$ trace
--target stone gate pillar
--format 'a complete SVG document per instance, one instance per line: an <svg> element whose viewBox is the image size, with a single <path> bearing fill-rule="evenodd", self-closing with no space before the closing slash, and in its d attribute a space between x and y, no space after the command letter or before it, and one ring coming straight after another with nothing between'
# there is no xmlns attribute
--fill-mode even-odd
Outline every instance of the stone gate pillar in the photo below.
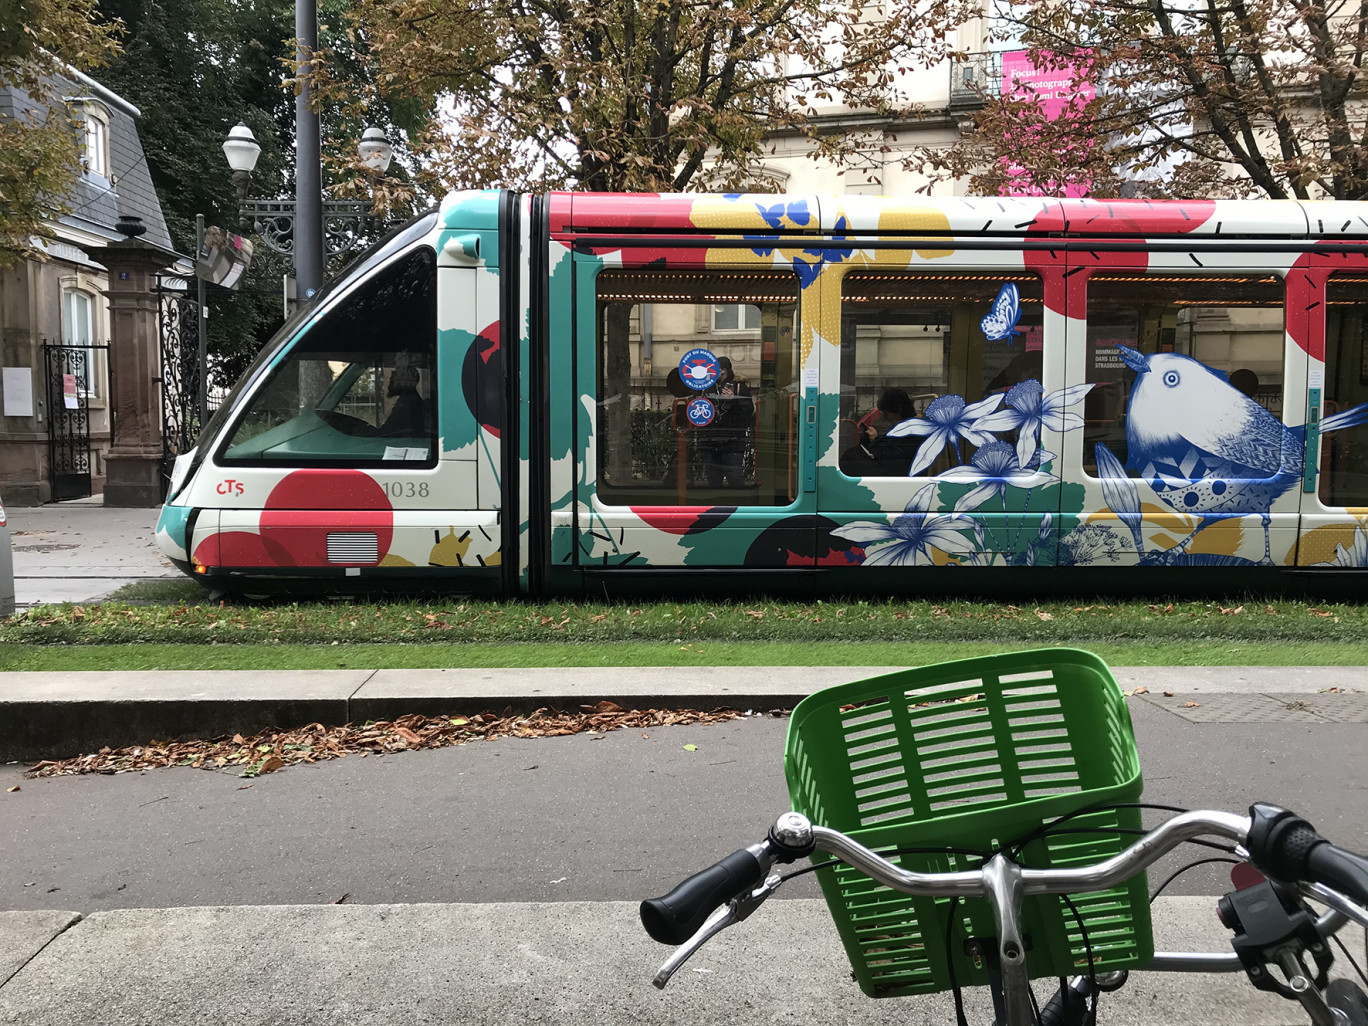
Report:
<svg viewBox="0 0 1368 1026"><path fill-rule="evenodd" d="M110 344L110 391L113 416L111 447L106 460L105 506L154 507L162 502L161 465L163 454L163 431L158 304L155 288L157 273L175 262L176 254L133 237L89 250L89 255L107 268L109 280Z"/></svg>

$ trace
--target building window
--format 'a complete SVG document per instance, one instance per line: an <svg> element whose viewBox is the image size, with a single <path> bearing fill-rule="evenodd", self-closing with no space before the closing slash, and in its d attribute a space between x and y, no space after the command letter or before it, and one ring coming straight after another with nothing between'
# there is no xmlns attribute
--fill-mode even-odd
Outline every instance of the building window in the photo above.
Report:
<svg viewBox="0 0 1368 1026"><path fill-rule="evenodd" d="M83 162L87 172L107 178L109 177L109 135L108 116L102 111L87 103L82 114L84 128L83 151Z"/></svg>
<svg viewBox="0 0 1368 1026"><path fill-rule="evenodd" d="M98 376L96 364L97 351L91 347L94 340L93 330L95 314L94 295L78 289L63 289L62 298L63 339L65 345L84 348L72 363L79 391L84 397L95 397L98 393Z"/></svg>
<svg viewBox="0 0 1368 1026"><path fill-rule="evenodd" d="M760 330L762 322L761 308L757 305L743 304L719 304L712 307L712 328L714 332L755 331Z"/></svg>

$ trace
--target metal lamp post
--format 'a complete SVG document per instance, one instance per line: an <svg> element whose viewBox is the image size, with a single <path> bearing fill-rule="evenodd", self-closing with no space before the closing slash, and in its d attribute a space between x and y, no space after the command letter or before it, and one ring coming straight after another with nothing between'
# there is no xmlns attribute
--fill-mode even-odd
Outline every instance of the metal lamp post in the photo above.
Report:
<svg viewBox="0 0 1368 1026"><path fill-rule="evenodd" d="M323 255L333 256L353 248L356 237L371 221L371 203L367 200L322 200L318 177L317 157L308 162L301 150L297 155L297 195L295 200L270 200L249 198L251 176L261 149L245 122L233 127L222 147L231 170L242 220L249 223L270 249L293 257L298 290L304 298L311 298L322 285ZM391 161L394 149L380 128L366 127L358 146L358 154L364 166L377 173L384 173ZM314 184L305 189L304 178L311 177Z"/></svg>

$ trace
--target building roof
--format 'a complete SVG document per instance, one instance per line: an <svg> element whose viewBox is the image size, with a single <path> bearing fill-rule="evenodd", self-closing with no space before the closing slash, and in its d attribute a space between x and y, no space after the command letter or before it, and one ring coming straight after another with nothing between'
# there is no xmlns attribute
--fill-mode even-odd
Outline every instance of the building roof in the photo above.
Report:
<svg viewBox="0 0 1368 1026"><path fill-rule="evenodd" d="M73 167L73 178L68 196L71 212L58 218L58 222L114 241L124 237L114 227L122 216L140 217L146 229L145 241L168 250L174 249L146 161L135 119L138 109L111 91L83 75L73 72L71 77L51 81L52 95L71 99L84 98L99 101L109 113L109 178ZM0 116L15 116L38 105L26 91L12 87L0 87Z"/></svg>

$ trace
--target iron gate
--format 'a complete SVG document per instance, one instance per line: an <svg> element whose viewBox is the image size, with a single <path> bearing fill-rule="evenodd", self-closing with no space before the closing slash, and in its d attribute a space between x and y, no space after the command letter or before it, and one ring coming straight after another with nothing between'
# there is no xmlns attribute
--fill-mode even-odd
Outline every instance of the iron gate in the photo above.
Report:
<svg viewBox="0 0 1368 1026"><path fill-rule="evenodd" d="M190 450L198 434L200 426L197 405L201 369L198 356L198 302L181 289L158 288L160 355L163 423L162 487L164 495L169 482L172 465L177 456Z"/></svg>
<svg viewBox="0 0 1368 1026"><path fill-rule="evenodd" d="M109 347L105 345L64 345L43 343L47 389L49 473L53 501L88 497L92 494L89 399L94 394L102 355L106 366Z"/></svg>

